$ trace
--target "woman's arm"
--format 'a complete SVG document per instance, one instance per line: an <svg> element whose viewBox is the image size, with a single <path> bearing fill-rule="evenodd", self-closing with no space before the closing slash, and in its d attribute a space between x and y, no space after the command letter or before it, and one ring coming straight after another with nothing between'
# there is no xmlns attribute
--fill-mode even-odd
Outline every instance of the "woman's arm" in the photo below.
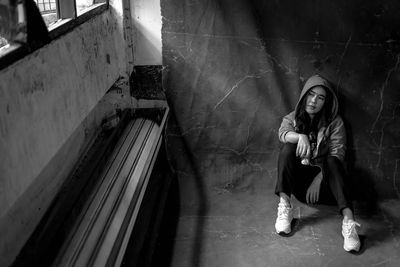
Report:
<svg viewBox="0 0 400 267"><path fill-rule="evenodd" d="M283 118L281 125L279 129L279 140L284 143L290 142L289 143L297 144L296 152L296 156L303 157L309 157L311 150L310 144L307 136L303 134L296 133L294 124L294 112L291 112Z"/></svg>
<svg viewBox="0 0 400 267"><path fill-rule="evenodd" d="M278 133L279 140L283 143L289 142L286 139L286 134L290 132L295 132L295 131L294 112L292 112L287 115L283 117Z"/></svg>
<svg viewBox="0 0 400 267"><path fill-rule="evenodd" d="M293 144L297 144L299 140L299 135L301 135L293 131L290 131L286 133L285 138L286 142L293 143Z"/></svg>
<svg viewBox="0 0 400 267"><path fill-rule="evenodd" d="M311 152L311 148L308 137L304 134L300 134L293 131L290 131L286 133L285 138L287 142L295 144L297 143L296 154L296 156L304 158L305 157L309 157Z"/></svg>

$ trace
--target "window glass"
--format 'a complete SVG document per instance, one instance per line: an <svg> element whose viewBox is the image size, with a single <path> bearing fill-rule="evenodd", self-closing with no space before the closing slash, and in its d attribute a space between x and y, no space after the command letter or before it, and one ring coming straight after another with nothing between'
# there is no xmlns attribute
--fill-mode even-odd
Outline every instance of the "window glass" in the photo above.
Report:
<svg viewBox="0 0 400 267"><path fill-rule="evenodd" d="M15 42L22 43L26 43L26 28L25 13L22 1L16 1L0 0L0 55L1 57L1 52Z"/></svg>
<svg viewBox="0 0 400 267"><path fill-rule="evenodd" d="M0 0L0 49L8 44L8 42L6 38L6 35L9 34L10 30L10 26L9 23L11 19L10 16L10 7L8 2Z"/></svg>
<svg viewBox="0 0 400 267"><path fill-rule="evenodd" d="M84 13L90 7L100 3L104 3L107 1L105 0L76 0L76 6L77 14L78 16Z"/></svg>
<svg viewBox="0 0 400 267"><path fill-rule="evenodd" d="M41 46L50 40L59 37L73 27L77 26L98 14L98 11L105 11L108 7L108 0L34 0L33 2L22 0L0 0L0 70L4 67L28 54L32 51ZM35 25L37 17L37 11L39 11L48 29L44 34L44 30L37 27L30 32L31 36L29 44L27 39L28 31L26 14L31 14L31 23ZM83 16L77 19L77 15L80 15L84 13L88 16ZM14 53L9 58L3 56L10 53ZM21 51L18 54L12 52L17 50ZM19 49L25 45L27 45L24 50ZM40 21L39 26L44 26ZM37 10L29 10L32 9L37 7Z"/></svg>
<svg viewBox="0 0 400 267"><path fill-rule="evenodd" d="M57 5L56 0L34 0L36 3L39 9L44 21L46 25L46 26L50 26L50 25L58 20L57 11Z"/></svg>
<svg viewBox="0 0 400 267"><path fill-rule="evenodd" d="M7 39L6 39L1 36L0 37L0 50L3 46L4 48L7 44L8 46L8 42Z"/></svg>

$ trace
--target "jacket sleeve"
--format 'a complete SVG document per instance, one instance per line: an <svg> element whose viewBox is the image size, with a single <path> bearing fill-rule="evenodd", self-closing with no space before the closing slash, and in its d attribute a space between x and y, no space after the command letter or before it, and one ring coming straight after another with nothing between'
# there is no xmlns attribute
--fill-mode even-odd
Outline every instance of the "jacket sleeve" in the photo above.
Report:
<svg viewBox="0 0 400 267"><path fill-rule="evenodd" d="M295 132L294 113L294 111L284 117L282 121L280 126L278 136L279 134L279 140L284 143L286 143L286 134L291 131Z"/></svg>
<svg viewBox="0 0 400 267"><path fill-rule="evenodd" d="M346 149L346 132L344 124L342 119L338 116L332 123L330 132L329 141L329 155L334 156L341 160L342 161L344 161Z"/></svg>

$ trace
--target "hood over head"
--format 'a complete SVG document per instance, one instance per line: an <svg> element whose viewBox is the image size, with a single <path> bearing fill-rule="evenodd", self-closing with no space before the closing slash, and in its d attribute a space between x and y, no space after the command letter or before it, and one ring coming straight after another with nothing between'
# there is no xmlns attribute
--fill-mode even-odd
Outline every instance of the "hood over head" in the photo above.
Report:
<svg viewBox="0 0 400 267"><path fill-rule="evenodd" d="M338 100L336 95L329 81L319 75L313 75L308 79L304 85L302 90L298 101L296 105L295 112L296 116L298 114L300 106L300 104L302 100L307 94L307 92L311 89L316 86L321 86L323 87L331 93L332 97L332 106L331 115L329 119L330 120L332 120L337 116L338 112Z"/></svg>

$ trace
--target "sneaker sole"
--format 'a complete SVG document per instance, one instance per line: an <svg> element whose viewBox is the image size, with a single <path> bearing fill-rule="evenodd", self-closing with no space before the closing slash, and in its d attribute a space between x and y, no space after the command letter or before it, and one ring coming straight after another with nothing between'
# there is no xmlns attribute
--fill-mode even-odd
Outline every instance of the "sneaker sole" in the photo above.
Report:
<svg viewBox="0 0 400 267"><path fill-rule="evenodd" d="M348 252L359 252L360 248L360 244L355 248L348 248L345 246L343 246L344 250Z"/></svg>
<svg viewBox="0 0 400 267"><path fill-rule="evenodd" d="M287 231L289 232L281 231L277 231L275 232L279 235L284 235L282 236L286 235L289 235L291 232L291 230Z"/></svg>
<svg viewBox="0 0 400 267"><path fill-rule="evenodd" d="M283 230L284 231L278 231L276 227L275 225L275 230L277 234L285 236L285 235L289 235L292 231L292 225L291 227L292 220L291 222L287 227L288 232L287 230L287 232Z"/></svg>
<svg viewBox="0 0 400 267"><path fill-rule="evenodd" d="M291 235L291 232L285 233L287 232L277 232L277 234L283 237L287 237Z"/></svg>

